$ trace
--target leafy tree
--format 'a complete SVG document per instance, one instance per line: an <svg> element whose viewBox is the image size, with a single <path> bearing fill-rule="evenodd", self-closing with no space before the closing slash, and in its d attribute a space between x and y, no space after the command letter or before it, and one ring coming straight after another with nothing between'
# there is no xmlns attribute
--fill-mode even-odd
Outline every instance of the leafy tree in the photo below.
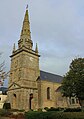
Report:
<svg viewBox="0 0 84 119"><path fill-rule="evenodd" d="M79 100L80 105L83 106L84 106L84 58L77 58L73 60L72 61L69 68L70 68L68 72L65 74L62 84L62 90L63 96L70 97L70 98L74 96L76 96Z"/></svg>

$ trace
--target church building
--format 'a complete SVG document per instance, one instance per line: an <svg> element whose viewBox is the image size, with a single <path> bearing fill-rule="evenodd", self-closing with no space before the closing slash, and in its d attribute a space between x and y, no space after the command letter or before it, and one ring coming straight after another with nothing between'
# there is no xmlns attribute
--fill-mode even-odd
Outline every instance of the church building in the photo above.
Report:
<svg viewBox="0 0 84 119"><path fill-rule="evenodd" d="M26 9L21 32L19 41L18 42L18 49L15 48L15 43L14 45L11 57L10 76L8 87L8 99L11 105L11 108L15 109L19 109L30 110L30 109L37 110L40 108L43 109L46 107L64 107L71 106L69 105L73 104L73 106L77 106L77 102L76 99L70 104L67 98L66 97L62 97L62 95L60 92L61 88L61 84L63 77L61 76L46 72L40 70L39 67L39 59L40 55L39 55L37 43L34 51L33 48L33 42L31 38L30 25L29 18L28 9Z"/></svg>

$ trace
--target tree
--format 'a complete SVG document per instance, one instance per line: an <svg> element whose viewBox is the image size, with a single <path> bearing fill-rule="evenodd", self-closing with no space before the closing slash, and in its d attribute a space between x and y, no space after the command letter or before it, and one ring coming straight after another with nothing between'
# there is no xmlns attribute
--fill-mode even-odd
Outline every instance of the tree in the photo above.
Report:
<svg viewBox="0 0 84 119"><path fill-rule="evenodd" d="M8 75L9 72L6 72L5 69L5 62L1 62L3 63L0 63L0 86L3 86L4 82L4 79L7 79ZM1 52L0 55L1 57Z"/></svg>
<svg viewBox="0 0 84 119"><path fill-rule="evenodd" d="M74 96L78 98L79 100L80 105L83 106L84 106L84 58L77 58L73 60L72 61L69 68L71 68L69 70L64 76L62 84L62 90L63 96L70 97L70 98Z"/></svg>

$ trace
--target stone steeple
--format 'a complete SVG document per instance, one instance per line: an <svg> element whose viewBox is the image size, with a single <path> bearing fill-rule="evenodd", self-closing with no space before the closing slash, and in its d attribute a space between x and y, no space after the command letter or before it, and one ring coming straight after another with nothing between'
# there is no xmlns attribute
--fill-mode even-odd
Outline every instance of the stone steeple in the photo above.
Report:
<svg viewBox="0 0 84 119"><path fill-rule="evenodd" d="M12 54L11 57L10 55L11 59L10 76L8 88L8 98L11 105L11 108L16 109L23 109L27 110L34 109L34 110L38 109L38 85L37 80L40 75L39 64L39 60L40 54L39 56L37 45L35 50L32 49L33 44L31 39L30 26L29 20L28 9L26 9L25 15L23 23L21 32L19 41L18 42L18 49L15 49L15 45L14 45ZM33 99L30 97L33 96Z"/></svg>
<svg viewBox="0 0 84 119"><path fill-rule="evenodd" d="M31 39L30 25L29 19L28 8L26 8L25 16L24 19L22 28L21 32L20 39L18 42L18 47L20 48L25 47L29 49L32 49L33 43Z"/></svg>

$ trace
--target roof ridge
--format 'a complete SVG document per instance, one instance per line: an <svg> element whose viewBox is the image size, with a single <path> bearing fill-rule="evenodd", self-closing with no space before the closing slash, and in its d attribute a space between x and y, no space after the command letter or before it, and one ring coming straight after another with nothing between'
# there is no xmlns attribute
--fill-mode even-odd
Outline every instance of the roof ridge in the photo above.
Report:
<svg viewBox="0 0 84 119"><path fill-rule="evenodd" d="M63 77L63 76L53 73L44 71L42 70L39 71L42 72L54 75L58 76Z"/></svg>

